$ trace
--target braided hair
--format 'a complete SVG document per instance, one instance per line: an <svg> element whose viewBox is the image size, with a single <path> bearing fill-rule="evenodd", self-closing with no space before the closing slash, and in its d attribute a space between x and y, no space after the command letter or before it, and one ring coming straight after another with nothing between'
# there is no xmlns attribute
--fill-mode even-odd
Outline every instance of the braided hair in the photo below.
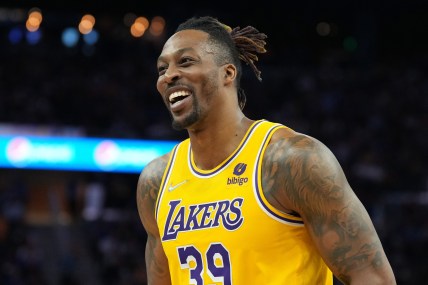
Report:
<svg viewBox="0 0 428 285"><path fill-rule="evenodd" d="M256 28L249 26L242 29L239 27L232 28L222 23L215 18L210 16L204 16L202 17L193 17L184 22L177 27L176 32L191 29L205 31L209 36L209 41L214 45L218 46L218 53L216 60L218 64L232 63L236 66L237 70L236 82L238 91L238 100L241 111L244 107L246 102L246 96L244 90L240 87L240 83L242 72L241 60L251 67L258 80L261 81L261 73L254 63L259 60L257 54L266 52L265 46L266 44L265 40L267 37L264 33L260 33Z"/></svg>

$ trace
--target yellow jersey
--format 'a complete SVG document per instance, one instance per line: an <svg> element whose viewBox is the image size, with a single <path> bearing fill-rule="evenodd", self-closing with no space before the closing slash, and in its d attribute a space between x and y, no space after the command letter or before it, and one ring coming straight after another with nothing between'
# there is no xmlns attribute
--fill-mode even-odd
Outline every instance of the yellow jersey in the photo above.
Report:
<svg viewBox="0 0 428 285"><path fill-rule="evenodd" d="M164 174L156 204L155 214L159 229L163 248L168 259L172 285L194 284L199 285L244 285L255 284L272 285L295 284L304 285L333 284L332 274L322 259L311 241L301 218L280 212L268 203L263 193L261 179L261 165L264 152L274 132L285 126L264 120L260 120L253 123L237 148L226 160L215 168L210 170L199 169L194 163L189 139L184 140L173 149Z"/></svg>

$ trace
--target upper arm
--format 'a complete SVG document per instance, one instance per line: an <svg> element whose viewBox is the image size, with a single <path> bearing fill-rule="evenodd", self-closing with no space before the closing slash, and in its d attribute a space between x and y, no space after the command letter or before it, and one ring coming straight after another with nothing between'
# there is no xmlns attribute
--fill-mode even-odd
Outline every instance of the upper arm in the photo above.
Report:
<svg viewBox="0 0 428 285"><path fill-rule="evenodd" d="M147 233L147 240L145 254L148 284L165 285L171 284L167 259L163 250L159 232L155 217L155 207L156 201L160 188L162 177L168 161L168 154L154 160L145 167L141 173L138 181L136 197L138 211L140 219Z"/></svg>
<svg viewBox="0 0 428 285"><path fill-rule="evenodd" d="M340 165L330 150L320 142L313 138L298 134L286 139L281 139L271 144L266 151L263 163L265 168L270 169L263 177L270 186L267 194L277 203L277 207L285 211L293 211L300 214L314 243L328 266L337 277L347 284L395 284L393 273L372 222L365 208L353 191L348 183Z"/></svg>

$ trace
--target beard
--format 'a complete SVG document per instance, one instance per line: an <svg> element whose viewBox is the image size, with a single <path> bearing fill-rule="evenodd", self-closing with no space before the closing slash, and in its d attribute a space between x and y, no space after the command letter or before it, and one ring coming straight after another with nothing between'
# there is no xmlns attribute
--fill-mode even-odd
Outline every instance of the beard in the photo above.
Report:
<svg viewBox="0 0 428 285"><path fill-rule="evenodd" d="M176 130L183 130L189 127L198 121L201 117L201 109L199 105L198 101L194 96L193 101L193 107L191 112L184 118L180 120L174 119L174 118L171 114L172 118L172 128Z"/></svg>
<svg viewBox="0 0 428 285"><path fill-rule="evenodd" d="M199 120L200 114L197 110L193 110L191 113L182 120L179 120L173 119L172 124L172 128L176 130L181 130L185 129L189 127L195 123Z"/></svg>

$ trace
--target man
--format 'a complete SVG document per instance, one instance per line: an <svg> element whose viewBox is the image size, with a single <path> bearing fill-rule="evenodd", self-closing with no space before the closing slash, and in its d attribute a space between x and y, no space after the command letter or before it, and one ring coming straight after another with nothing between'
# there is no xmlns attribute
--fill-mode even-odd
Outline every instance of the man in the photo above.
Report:
<svg viewBox="0 0 428 285"><path fill-rule="evenodd" d="M146 247L146 262L149 285L179 284L312 284L333 284L332 273L345 284L395 284L395 278L378 236L367 212L348 184L339 164L329 149L316 139L297 132L280 124L247 118L242 112L245 96L240 86L241 60L251 66L260 80L260 73L253 63L258 60L256 54L265 52L265 36L252 27L230 29L212 17L194 17L183 23L165 44L157 63L159 75L157 88L171 115L174 129L187 129L189 138L180 143L169 153L150 162L140 174L137 192L137 203L140 217L148 235Z"/></svg>

